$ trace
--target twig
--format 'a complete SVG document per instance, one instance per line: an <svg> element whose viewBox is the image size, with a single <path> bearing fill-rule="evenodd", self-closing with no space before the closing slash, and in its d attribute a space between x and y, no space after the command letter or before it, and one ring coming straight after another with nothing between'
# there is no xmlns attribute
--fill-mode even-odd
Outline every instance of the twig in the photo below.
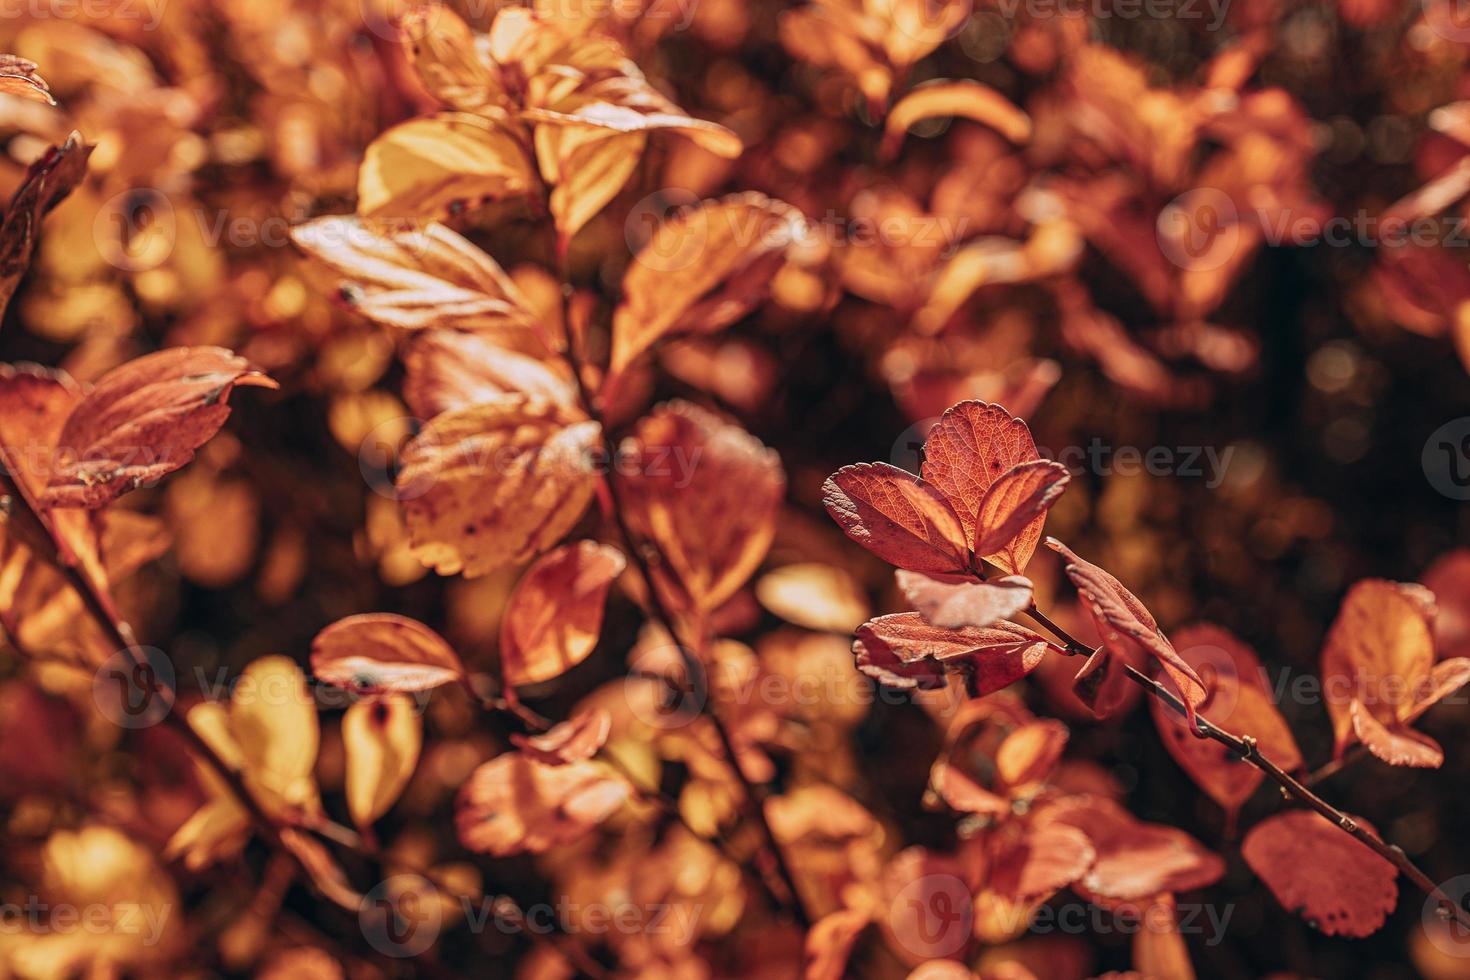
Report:
<svg viewBox="0 0 1470 980"><path fill-rule="evenodd" d="M790 898L790 909L802 929L810 928L812 921L806 909L793 873L765 812L765 802L769 795L769 786L752 782L741 769L732 735L712 705L706 701L700 705L700 711L711 723L731 770L743 788L748 814L754 817L769 847L769 859ZM615 480L608 478L603 481L611 501L611 515L632 563L642 580L651 617L669 634L682 660L686 676L692 681L703 669L695 654L684 647L676 627L677 619L667 607L660 593L640 541L626 521L624 504ZM581 408L599 428L603 452L610 465L616 458L617 450L595 399L587 388L570 321L571 311L567 302L571 286L564 282L563 324L566 348L563 355L573 375Z"/></svg>
<svg viewBox="0 0 1470 980"><path fill-rule="evenodd" d="M1470 929L1470 915L1442 891L1434 881L1411 861L1400 847L1387 844L1347 814L1333 806L1261 752L1256 738L1249 735L1235 735L1197 714L1197 737L1213 739L1275 782L1287 798L1295 797L1392 864L1418 887L1440 904L1440 915L1453 915L1462 926ZM1131 665L1124 663L1125 673L1129 679L1182 716L1188 716L1184 703L1164 685ZM1033 605L1025 614L1064 643L1069 655L1090 654L1092 649L1055 624Z"/></svg>

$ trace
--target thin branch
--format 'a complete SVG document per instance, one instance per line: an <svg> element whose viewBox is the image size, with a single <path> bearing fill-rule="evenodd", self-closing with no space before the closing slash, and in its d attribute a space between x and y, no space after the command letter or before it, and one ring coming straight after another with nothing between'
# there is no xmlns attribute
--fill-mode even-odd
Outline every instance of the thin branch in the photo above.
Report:
<svg viewBox="0 0 1470 980"><path fill-rule="evenodd" d="M1470 915L1440 889L1436 883L1410 860L1400 847L1387 844L1347 814L1327 802L1261 752L1256 738L1249 735L1235 735L1197 713L1197 737L1213 739L1275 782L1287 798L1295 797L1392 864L1419 888L1439 903L1441 916L1453 915L1463 927L1470 928ZM1126 676L1146 692L1163 702L1181 716L1188 716L1184 703L1163 684L1129 664L1124 664ZM1068 654L1090 654L1093 650L1055 624L1033 605L1025 614L1064 643Z"/></svg>
<svg viewBox="0 0 1470 980"><path fill-rule="evenodd" d="M790 907L798 924L806 930L812 924L789 864L765 812L765 802L769 795L769 786L752 782L741 769L732 734L707 699L700 706L700 711L711 723L731 770L743 788L748 813L758 823L769 849L768 858L789 895ZM615 480L610 478L603 481L611 501L611 516L633 565L642 580L651 617L668 633L680 655L687 678L692 682L704 668L694 654L683 645L676 624L678 620L667 607L658 589L642 543L626 521L624 504ZM609 464L616 459L617 450L596 400L586 385L572 330L569 305L564 302L563 321L566 348L563 354L574 378L581 409L599 426L603 451ZM570 285L563 283L564 300L569 297Z"/></svg>

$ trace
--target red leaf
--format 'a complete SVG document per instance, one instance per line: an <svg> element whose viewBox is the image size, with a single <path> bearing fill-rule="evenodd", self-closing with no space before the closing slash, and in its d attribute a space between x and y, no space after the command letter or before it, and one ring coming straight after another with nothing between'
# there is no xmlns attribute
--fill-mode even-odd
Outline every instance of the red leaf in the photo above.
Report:
<svg viewBox="0 0 1470 980"><path fill-rule="evenodd" d="M983 627L1014 616L1030 607L1033 601L1032 582L1022 576L1010 576L982 583L963 576L933 576L900 569L895 574L898 585L908 599L930 624L944 628Z"/></svg>
<svg viewBox="0 0 1470 980"><path fill-rule="evenodd" d="M990 869L987 886L1011 901L1028 902L1045 898L1078 880L1089 870L1098 854L1088 836L1082 830L1064 823L1050 823L1031 828L1025 836L1003 848L995 857Z"/></svg>
<svg viewBox="0 0 1470 980"><path fill-rule="evenodd" d="M1094 866L1077 884L1078 891L1105 901L1129 901L1147 898L1166 892L1180 892L1204 887L1218 880L1224 873L1224 862L1187 833L1172 827L1139 821L1116 802L1101 797L1074 797L1059 803L1037 815L1038 823L1062 822L1082 830L1091 840L1098 854Z"/></svg>
<svg viewBox="0 0 1470 980"><path fill-rule="evenodd" d="M1354 733L1373 755L1391 765L1421 768L1438 768L1444 761L1443 750L1435 740L1396 722L1392 727L1386 726L1355 698L1350 704L1350 717Z"/></svg>
<svg viewBox="0 0 1470 980"><path fill-rule="evenodd" d="M626 560L618 549L591 541L581 541L559 547L540 558L525 572L512 595L501 622L501 665L506 684L515 687L549 681L584 661L596 647L602 625L606 597L612 584L626 567Z"/></svg>
<svg viewBox="0 0 1470 980"><path fill-rule="evenodd" d="M1035 460L1014 466L993 483L982 498L976 518L973 552L1014 574L1023 571L1035 550L1043 529L1046 512L1061 494L1071 477L1064 465L1049 460Z"/></svg>
<svg viewBox="0 0 1470 980"><path fill-rule="evenodd" d="M931 626L917 612L880 616L859 628L853 646L859 668L886 682L889 673L924 687L941 686L935 683L941 669L969 675L974 696L979 697L1001 689L1026 676L1039 663L1050 645L1040 635L1008 622L987 627L952 630ZM864 661L881 665L884 673L869 670Z"/></svg>
<svg viewBox="0 0 1470 980"><path fill-rule="evenodd" d="M1079 592L1105 646L1115 655L1151 656L1159 661L1184 702L1191 726L1195 725L1195 710L1205 698L1204 684L1194 669L1177 654L1145 606L1112 575L1099 567L1083 560L1056 539L1047 539L1048 546L1068 559L1065 571Z"/></svg>
<svg viewBox="0 0 1470 980"><path fill-rule="evenodd" d="M227 401L236 384L276 388L276 383L231 351L216 347L170 348L130 361L108 373L72 411L58 439L59 462L41 501L48 507L100 508L127 491L157 480L187 464L201 446L216 434L231 413Z"/></svg>
<svg viewBox="0 0 1470 980"><path fill-rule="evenodd" d="M925 445L921 474L924 480L936 487L949 502L961 520L964 542L976 540L977 515L986 492L1008 471L1018 464L1039 459L1029 428L1000 406L977 401L957 403L945 412L931 430Z"/></svg>
<svg viewBox="0 0 1470 980"><path fill-rule="evenodd" d="M964 570L969 564L968 538L955 511L936 488L897 467L883 463L848 465L829 477L823 488L824 505L832 517L850 537L890 564L913 571L945 573Z"/></svg>
<svg viewBox="0 0 1470 980"><path fill-rule="evenodd" d="M1284 907L1303 916L1310 924L1326 934L1365 938L1381 927L1396 904L1398 891L1394 866L1321 815L1307 810L1294 810L1267 818L1250 830L1242 844L1242 856ZM1375 831L1363 821L1358 820L1371 834Z"/></svg>

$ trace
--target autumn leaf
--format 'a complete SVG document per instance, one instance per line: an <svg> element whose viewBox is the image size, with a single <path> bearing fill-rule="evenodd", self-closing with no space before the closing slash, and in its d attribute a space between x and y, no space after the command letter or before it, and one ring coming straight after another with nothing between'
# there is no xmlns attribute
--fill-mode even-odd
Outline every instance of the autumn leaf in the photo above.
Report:
<svg viewBox="0 0 1470 980"><path fill-rule="evenodd" d="M396 485L415 556L444 576L461 572L471 578L509 564L524 562L553 546L574 527L591 500L597 480L595 457L600 427L594 422L577 420L553 404L517 394L435 417L403 450Z"/></svg>
<svg viewBox="0 0 1470 980"><path fill-rule="evenodd" d="M852 647L860 670L881 681L898 686L942 687L942 670L964 675L973 697L980 697L1008 686L1034 670L1050 646L1042 637L1023 627L1005 622L982 628L945 629L930 625L917 612L881 616L861 626Z"/></svg>
<svg viewBox="0 0 1470 980"><path fill-rule="evenodd" d="M928 623L944 628L983 627L1013 617L1033 605L1033 587L1031 581L1021 576L1008 576L979 583L971 577L952 575L929 575L900 569L894 574L900 589Z"/></svg>
<svg viewBox="0 0 1470 980"><path fill-rule="evenodd" d="M79 133L74 132L59 146L51 146L32 164L11 199L0 224L0 312L4 311L31 262L42 219L83 180L92 147L83 144ZM31 85L27 78L18 84ZM17 82L11 75L12 88Z"/></svg>
<svg viewBox="0 0 1470 980"><path fill-rule="evenodd" d="M170 348L131 361L106 374L71 412L58 439L59 461L41 498L45 506L100 508L128 491L156 481L189 463L196 450L216 434L230 414L229 397L237 384L273 388L278 385L240 357L218 347Z"/></svg>
<svg viewBox="0 0 1470 980"><path fill-rule="evenodd" d="M1337 757L1355 737L1376 756L1389 764L1436 768L1443 762L1443 751L1434 740L1409 728L1428 708L1470 680L1470 660L1457 658L1436 663L1432 626L1436 613L1432 595L1421 586L1371 579L1357 583L1349 590L1323 644L1321 670L1328 711L1333 723Z"/></svg>
<svg viewBox="0 0 1470 980"><path fill-rule="evenodd" d="M626 567L626 560L618 549L591 541L581 541L558 548L541 557L525 572L511 597L501 624L500 662L506 685L513 687L542 683L563 674L587 658L595 648L601 628L604 604L609 588Z"/></svg>
<svg viewBox="0 0 1470 980"><path fill-rule="evenodd" d="M551 766L564 765L593 758L607 741L612 728L612 718L609 712L600 708L589 708L578 712L570 719L538 735L511 734L511 740L525 755L538 762Z"/></svg>
<svg viewBox="0 0 1470 980"><path fill-rule="evenodd" d="M805 937L803 953L804 957L803 980L843 980L847 975L849 957L859 935L872 922L871 917L866 911L858 909L841 909L825 916L814 924Z"/></svg>
<svg viewBox="0 0 1470 980"><path fill-rule="evenodd" d="M433 329L417 332L404 355L404 400L419 419L428 420L442 413L456 411L517 394L541 399L572 412L577 399L572 380L553 363L502 346L483 333Z"/></svg>
<svg viewBox="0 0 1470 980"><path fill-rule="evenodd" d="M478 48L475 34L453 9L440 4L422 4L407 11L399 20L399 35L415 70L429 92L448 107L462 111L493 115L497 109L503 112L510 108L509 99L493 67L484 60Z"/></svg>
<svg viewBox="0 0 1470 980"><path fill-rule="evenodd" d="M415 770L423 740L422 721L412 700L404 694L392 693L378 698L357 701L349 706L342 719L342 738L346 761L346 793L349 812L357 827L367 828L390 808L402 793Z"/></svg>
<svg viewBox="0 0 1470 980"><path fill-rule="evenodd" d="M1061 494L1071 477L1065 467L1052 461L1035 460L1018 464L1004 473L985 491L976 514L972 552L1009 572L1020 573L1025 569L1041 536L1046 512Z"/></svg>
<svg viewBox="0 0 1470 980"><path fill-rule="evenodd" d="M1013 903L1027 904L1046 899L1084 876L1096 859L1096 852L1087 835L1077 828L1061 823L1046 823L1028 827L1020 837L1006 842L991 857L985 889Z"/></svg>
<svg viewBox="0 0 1470 980"><path fill-rule="evenodd" d="M1287 772L1301 767L1303 759L1288 725L1275 705L1261 665L1254 651L1226 629L1210 624L1196 624L1177 631L1173 641L1179 656L1193 667L1204 683L1206 695L1199 707L1216 724L1230 731L1254 736L1263 754ZM1259 769L1244 764L1228 748L1213 740L1196 738L1171 708L1157 698L1149 700L1154 723L1166 748L1193 781L1233 817L1265 778Z"/></svg>
<svg viewBox="0 0 1470 980"><path fill-rule="evenodd" d="M755 594L762 607L792 623L803 628L849 634L869 617L869 604L861 586L848 572L838 566L815 562L799 562L775 569L762 576L756 583Z"/></svg>
<svg viewBox="0 0 1470 980"><path fill-rule="evenodd" d="M1166 892L1180 892L1206 887L1224 875L1224 862L1183 831L1168 826L1139 821L1116 802L1104 798L1083 796L1066 799L1045 809L1037 817L1038 825L1057 821L1078 828L1091 839L1097 855L1094 865L1075 885L1081 894L1103 903L1144 899Z"/></svg>
<svg viewBox="0 0 1470 980"><path fill-rule="evenodd" d="M457 797L455 819L460 843L469 850L501 857L521 853L541 854L555 846L573 842L588 833L622 807L631 792L627 783L599 762L580 761L554 766L541 763L521 752L508 752L478 767L461 788Z"/></svg>
<svg viewBox="0 0 1470 980"><path fill-rule="evenodd" d="M991 87L969 79L931 82L913 89L890 109L886 119L882 155L890 158L896 154L908 129L921 120L944 116L959 116L990 126L1014 143L1025 143L1030 139L1032 127L1029 117L1013 103Z"/></svg>
<svg viewBox="0 0 1470 980"><path fill-rule="evenodd" d="M340 278L335 288L343 304L382 326L406 330L434 327L508 335L512 341L529 333L534 323L532 308L513 281L490 256L447 227L436 223L369 221L350 216L323 217L292 228L292 240L305 252Z"/></svg>
<svg viewBox="0 0 1470 980"><path fill-rule="evenodd" d="M318 634L312 643L311 666L313 674L320 682L362 693L410 692L427 690L464 679L465 670L458 656L445 640L426 626L409 618L387 613L352 615L332 624Z"/></svg>
<svg viewBox="0 0 1470 980"><path fill-rule="evenodd" d="M0 93L43 103L49 105L55 105L55 101L50 94L49 86L39 73L37 64L27 59L11 54L0 54Z"/></svg>
<svg viewBox="0 0 1470 980"><path fill-rule="evenodd" d="M965 570L969 564L967 537L960 518L935 486L888 463L853 464L836 471L823 485L823 505L848 536L890 564L916 572L950 573Z"/></svg>
<svg viewBox="0 0 1470 980"><path fill-rule="evenodd" d="M763 300L771 281L785 261L788 248L809 233L804 217L791 206L756 193L743 193L683 210L660 224L629 266L622 283L622 301L613 318L610 376L622 374L636 358L662 338L691 331L711 333L736 322Z"/></svg>
<svg viewBox="0 0 1470 980"><path fill-rule="evenodd" d="M383 132L367 147L358 176L357 214L368 219L419 219L444 220L488 203L524 195L534 186L535 175L525 149L513 133L494 120L465 113L442 113L435 116L409 120Z"/></svg>
<svg viewBox="0 0 1470 980"><path fill-rule="evenodd" d="M638 422L632 434L621 444L614 476L626 505L626 517L635 535L651 544L660 556L652 570L659 588L674 600L675 607L698 618L713 612L742 588L764 558L775 533L777 513L785 492L785 479L778 456L742 428L694 405L677 401L661 405Z"/></svg>
<svg viewBox="0 0 1470 980"><path fill-rule="evenodd" d="M1027 425L1000 406L976 401L967 401L951 406L931 429L925 442L921 472L923 480L938 489L959 517L966 544L977 541L981 505L991 487L1016 465L1040 459ZM994 506L998 515L1007 496L996 499Z"/></svg>
<svg viewBox="0 0 1470 980"><path fill-rule="evenodd" d="M1242 844L1242 856L1286 909L1299 913L1324 934L1362 938L1378 931L1394 908L1398 897L1396 867L1318 813L1300 809L1270 816L1252 828ZM1352 819L1376 836L1374 829L1359 817Z"/></svg>
<svg viewBox="0 0 1470 980"><path fill-rule="evenodd" d="M1138 973L1146 977L1168 977L1180 980L1195 980L1196 975L1189 955L1188 946L1181 932L1176 905L1173 895L1166 895L1150 903L1143 911L1144 925L1135 933L1132 944L1133 966Z"/></svg>
<svg viewBox="0 0 1470 980"><path fill-rule="evenodd" d="M1066 558L1065 572L1072 581L1109 653L1122 659L1151 657L1159 662L1179 693L1191 727L1195 727L1196 710L1206 697L1204 684L1194 669L1178 655L1145 606L1111 574L1081 559L1056 539L1047 539L1048 546Z"/></svg>

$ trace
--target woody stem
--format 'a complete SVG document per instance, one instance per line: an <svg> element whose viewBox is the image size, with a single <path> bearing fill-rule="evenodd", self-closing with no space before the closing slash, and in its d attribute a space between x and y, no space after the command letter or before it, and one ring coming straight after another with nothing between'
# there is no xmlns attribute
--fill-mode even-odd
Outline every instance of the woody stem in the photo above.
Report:
<svg viewBox="0 0 1470 980"><path fill-rule="evenodd" d="M732 735L708 698L699 705L700 713L708 719L717 737L729 768L742 787L747 812L759 826L764 839L762 849L789 896L789 908L797 923L805 930L813 924L796 884L795 877L766 814L764 804L769 795L769 786L752 782L742 770ZM658 590L646 551L651 546L637 538L626 518L626 508L616 481L609 478L602 481L611 500L611 518L623 541L630 560L643 582L650 615L668 634L679 654L686 678L691 682L705 672L697 654L685 647L675 617ZM570 284L563 282L563 323L565 335L564 357L573 375L581 409L599 428L602 450L609 465L617 458L617 450L597 401L586 385L570 318Z"/></svg>
<svg viewBox="0 0 1470 980"><path fill-rule="evenodd" d="M1462 926L1470 928L1470 915L1440 889L1436 883L1410 860L1400 847L1384 842L1347 814L1333 806L1261 752L1256 738L1248 735L1236 735L1211 722L1202 715L1196 715L1198 736L1216 741L1277 784L1285 797L1298 799L1389 862L1426 894L1438 901L1441 915L1453 915ZM1164 685L1131 665L1124 664L1125 675L1146 692L1161 701L1181 716L1188 716L1184 703ZM1090 654L1092 649L1058 626L1033 605L1025 614L1064 643L1068 655Z"/></svg>

